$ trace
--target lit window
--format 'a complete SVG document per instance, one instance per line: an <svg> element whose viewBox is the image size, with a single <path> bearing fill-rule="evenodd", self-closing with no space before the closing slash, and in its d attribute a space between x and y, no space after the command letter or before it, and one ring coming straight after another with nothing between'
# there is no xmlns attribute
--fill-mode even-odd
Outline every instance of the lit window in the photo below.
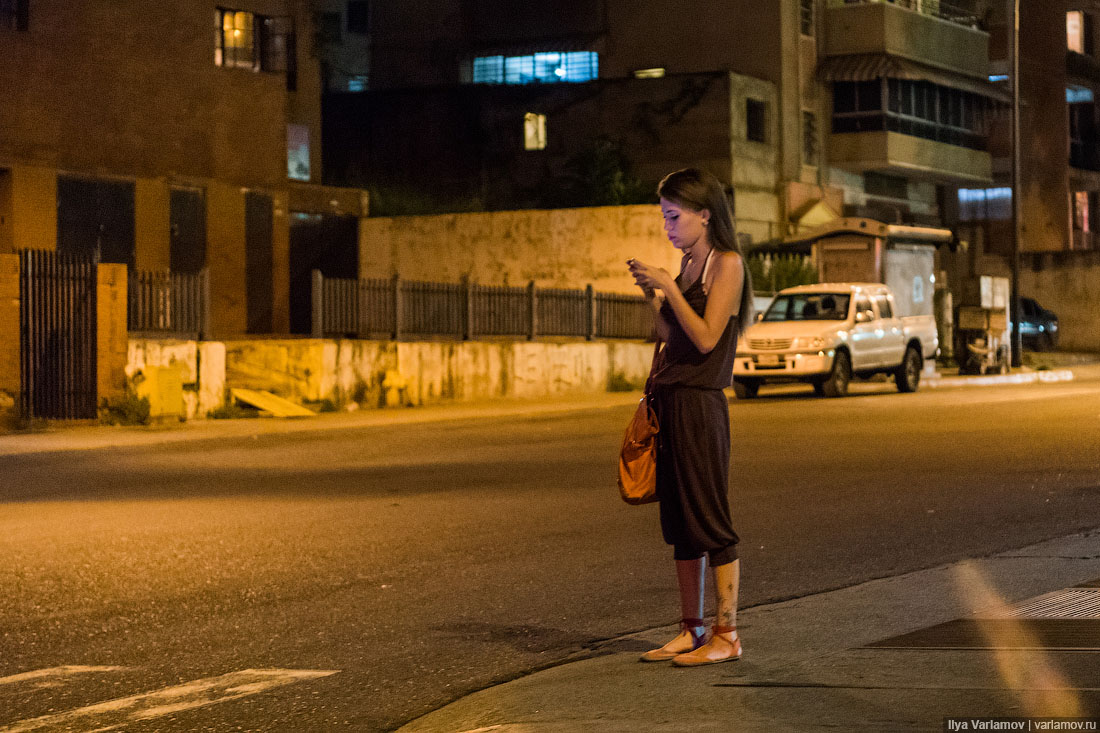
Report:
<svg viewBox="0 0 1100 733"><path fill-rule="evenodd" d="M473 59L472 72L473 83L490 84L526 84L531 83L586 82L598 77L598 54L591 52L547 52L523 56L495 56L477 57Z"/></svg>
<svg viewBox="0 0 1100 733"><path fill-rule="evenodd" d="M540 150L545 149L547 140L546 137L546 115L535 113L526 113L524 117L524 146L526 150Z"/></svg>
<svg viewBox="0 0 1100 733"><path fill-rule="evenodd" d="M1069 104L1086 103L1090 103L1094 101L1094 96L1092 90L1086 87L1071 86L1066 88L1066 102Z"/></svg>
<svg viewBox="0 0 1100 733"><path fill-rule="evenodd" d="M638 79L661 78L665 76L665 68L661 67L655 67L653 68L639 69L634 71L634 77Z"/></svg>
<svg viewBox="0 0 1100 733"><path fill-rule="evenodd" d="M0 0L0 29L15 30L24 31L28 30L29 20L29 0Z"/></svg>
<svg viewBox="0 0 1100 733"><path fill-rule="evenodd" d="M959 208L959 221L976 221L1009 220L1011 216L1011 187L997 187L982 189L959 189L957 193Z"/></svg>
<svg viewBox="0 0 1100 733"><path fill-rule="evenodd" d="M238 68L256 68L255 38L254 29L254 15L248 12L220 9L216 11L216 39L215 62L218 66Z"/></svg>
<svg viewBox="0 0 1100 733"><path fill-rule="evenodd" d="M1092 56L1093 48L1093 27L1091 14L1079 10L1066 12L1067 50Z"/></svg>
<svg viewBox="0 0 1100 733"><path fill-rule="evenodd" d="M306 181L310 181L310 158L309 129L306 125L287 124L288 179Z"/></svg>
<svg viewBox="0 0 1100 733"><path fill-rule="evenodd" d="M286 73L288 89L294 90L296 83L295 42L292 18L260 16L253 13L219 8L215 12L215 62L217 66Z"/></svg>
<svg viewBox="0 0 1100 733"><path fill-rule="evenodd" d="M347 90L350 92L361 92L367 90L368 81L368 77L364 75L357 75L350 78L347 83Z"/></svg>
<svg viewBox="0 0 1100 733"><path fill-rule="evenodd" d="M1074 191L1074 229L1085 232L1090 231L1089 200L1089 191Z"/></svg>

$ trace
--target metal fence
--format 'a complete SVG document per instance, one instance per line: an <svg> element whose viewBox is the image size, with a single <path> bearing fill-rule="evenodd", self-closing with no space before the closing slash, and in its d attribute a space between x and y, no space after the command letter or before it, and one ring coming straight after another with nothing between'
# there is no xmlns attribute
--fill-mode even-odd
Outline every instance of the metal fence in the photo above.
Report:
<svg viewBox="0 0 1100 733"><path fill-rule="evenodd" d="M316 269L313 273L312 333L316 337L381 337L399 339L410 337L446 336L461 339L501 336L517 336L532 339L542 336L645 339L651 336L653 329L652 312L642 296L595 292L591 285L583 289L557 289L537 288L533 282L525 286L489 286L470 283L440 283L402 280L398 278L357 280L325 278Z"/></svg>
<svg viewBox="0 0 1100 733"><path fill-rule="evenodd" d="M21 414L28 418L82 419L95 418L97 413L97 266L95 260L85 260L48 251L22 250L20 254L20 330Z"/></svg>
<svg viewBox="0 0 1100 733"><path fill-rule="evenodd" d="M943 19L954 23L971 27L979 27L981 23L981 14L975 0L829 0L828 7L837 7L885 2L909 9L919 13Z"/></svg>
<svg viewBox="0 0 1100 733"><path fill-rule="evenodd" d="M158 271L131 270L129 274L127 323L129 331L192 338L200 338L208 332L209 294L209 282L208 271L204 269L198 274L187 274Z"/></svg>

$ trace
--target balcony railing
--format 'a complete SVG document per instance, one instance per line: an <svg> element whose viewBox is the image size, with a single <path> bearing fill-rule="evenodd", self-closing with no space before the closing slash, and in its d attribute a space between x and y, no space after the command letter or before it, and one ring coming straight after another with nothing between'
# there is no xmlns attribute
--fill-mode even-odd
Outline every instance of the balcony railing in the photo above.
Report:
<svg viewBox="0 0 1100 733"><path fill-rule="evenodd" d="M828 7L840 7L854 5L862 5L880 3L886 3L911 10L921 14L942 19L960 25L972 28L982 28L982 21L975 3L964 0L956 0L952 2L945 0L828 0Z"/></svg>

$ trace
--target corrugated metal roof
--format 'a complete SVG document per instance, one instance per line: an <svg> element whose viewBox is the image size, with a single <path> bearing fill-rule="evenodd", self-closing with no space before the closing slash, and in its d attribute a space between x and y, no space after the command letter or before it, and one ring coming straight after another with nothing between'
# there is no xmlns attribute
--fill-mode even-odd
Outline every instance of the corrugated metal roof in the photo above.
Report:
<svg viewBox="0 0 1100 733"><path fill-rule="evenodd" d="M909 60L887 54L859 54L830 57L822 60L818 67L818 76L827 81L865 81L882 78L921 80L964 91L1007 103L1012 99L1007 91L987 80L925 65Z"/></svg>

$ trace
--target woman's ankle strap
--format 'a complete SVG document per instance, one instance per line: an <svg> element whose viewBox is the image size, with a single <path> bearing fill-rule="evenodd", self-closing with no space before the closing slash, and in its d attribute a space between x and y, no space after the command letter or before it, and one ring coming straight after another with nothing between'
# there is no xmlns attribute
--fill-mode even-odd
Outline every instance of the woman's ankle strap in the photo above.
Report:
<svg viewBox="0 0 1100 733"><path fill-rule="evenodd" d="M737 628L735 625L730 626L726 626L715 624L713 627L713 632L717 634L722 634L735 632Z"/></svg>

